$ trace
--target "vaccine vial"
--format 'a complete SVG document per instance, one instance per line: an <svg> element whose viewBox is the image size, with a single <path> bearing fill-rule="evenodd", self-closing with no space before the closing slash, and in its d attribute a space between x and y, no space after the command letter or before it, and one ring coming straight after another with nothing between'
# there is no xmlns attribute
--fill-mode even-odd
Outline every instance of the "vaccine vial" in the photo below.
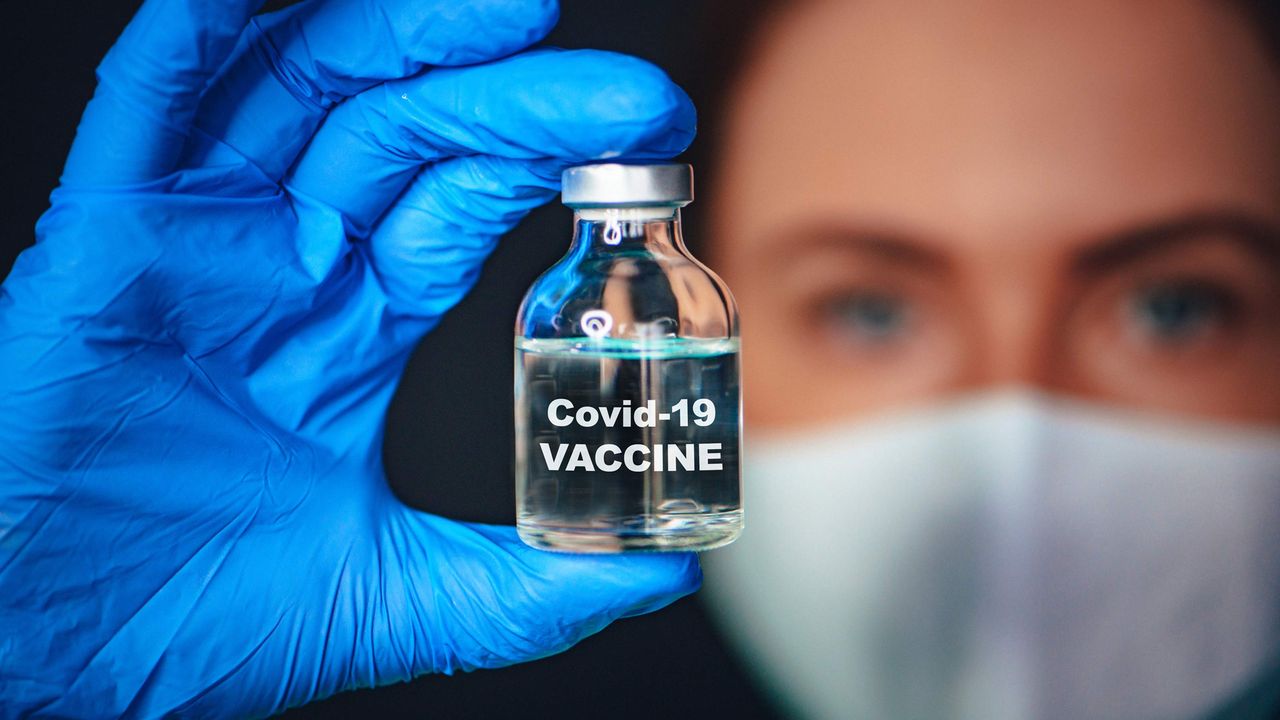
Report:
<svg viewBox="0 0 1280 720"><path fill-rule="evenodd" d="M690 255L683 242L680 209L693 200L692 168L685 164L601 164L572 167L563 173L562 200L575 211L572 245L566 255L532 284L520 307L515 330L515 465L518 533L527 544L544 549L577 552L706 550L732 542L741 532L740 467L741 407L738 316L735 303L724 282Z"/></svg>

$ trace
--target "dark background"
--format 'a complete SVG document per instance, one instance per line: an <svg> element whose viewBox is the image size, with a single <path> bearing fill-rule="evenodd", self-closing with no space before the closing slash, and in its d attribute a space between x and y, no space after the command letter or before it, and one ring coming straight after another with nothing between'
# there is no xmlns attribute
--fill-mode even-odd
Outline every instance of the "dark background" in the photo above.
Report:
<svg viewBox="0 0 1280 720"><path fill-rule="evenodd" d="M512 325L519 300L534 277L556 260L568 245L571 214L555 203L536 211L502 242L475 289L424 342L412 360L389 413L384 453L391 484L405 501L418 508L465 520L512 523L514 512L511 454ZM491 718L640 718L732 715L738 718L774 718L713 630L698 599L688 597L658 614L621 621L560 656L517 667L452 676L426 676L408 684L348 693L286 714L288 718L373 717ZM136 0L10 0L3 5L0 40L3 57L3 190L0 194L0 269L6 275L20 250L33 242L33 223L46 208L83 107L93 91L93 69L138 5ZM559 46L610 49L641 56L662 65L682 86L694 84L702 33L700 3L680 0L562 0L562 20L547 42Z"/></svg>

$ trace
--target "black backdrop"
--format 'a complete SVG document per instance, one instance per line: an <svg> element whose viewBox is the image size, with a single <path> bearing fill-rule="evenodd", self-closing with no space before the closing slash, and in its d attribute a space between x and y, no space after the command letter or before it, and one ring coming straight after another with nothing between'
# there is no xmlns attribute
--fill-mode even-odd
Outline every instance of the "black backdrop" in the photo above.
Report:
<svg viewBox="0 0 1280 720"><path fill-rule="evenodd" d="M475 290L422 344L410 365L389 413L384 453L391 484L406 502L425 510L467 520L511 523L514 503L511 475L511 328L518 301L533 278L562 254L568 240L570 213L555 204L535 212L501 244ZM684 599L658 614L621 621L560 656L512 668L444 677L426 676L406 685L352 692L287 713L288 718L373 717L491 718L640 718L732 715L739 718L774 718L716 635L696 597ZM4 56L2 212L0 266L6 275L16 255L33 241L33 226L55 184L82 108L93 90L93 68L137 7L136 0L6 0L0 25L0 51ZM659 63L684 85L697 70L698 3L678 0L562 0L562 20L547 42L564 47L593 47L632 53Z"/></svg>

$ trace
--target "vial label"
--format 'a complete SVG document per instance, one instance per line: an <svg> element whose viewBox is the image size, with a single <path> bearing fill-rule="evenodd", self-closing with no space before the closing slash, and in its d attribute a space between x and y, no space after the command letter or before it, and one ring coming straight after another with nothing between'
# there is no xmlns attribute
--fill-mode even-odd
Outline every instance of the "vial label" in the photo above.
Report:
<svg viewBox="0 0 1280 720"><path fill-rule="evenodd" d="M591 340L521 340L517 346L516 417L517 524L523 536L537 544L564 549L598 550L691 548L704 550L733 540L741 523L739 467L740 441L740 402L737 340L672 339L643 342L611 338Z"/></svg>

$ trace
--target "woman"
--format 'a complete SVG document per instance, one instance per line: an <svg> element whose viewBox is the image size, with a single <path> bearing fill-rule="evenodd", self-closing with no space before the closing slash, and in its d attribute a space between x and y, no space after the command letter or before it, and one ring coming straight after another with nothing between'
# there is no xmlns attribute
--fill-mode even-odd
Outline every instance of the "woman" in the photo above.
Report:
<svg viewBox="0 0 1280 720"><path fill-rule="evenodd" d="M749 439L745 481L749 528L737 545L705 559L714 609L766 683L796 716L830 718L1199 717L1221 708L1270 718L1271 663L1280 649L1275 594L1280 568L1280 240L1280 68L1252 7L1226 3L815 2L735 4L736 20L754 27L724 107L707 193L716 242L708 256L738 296L743 317Z"/></svg>

